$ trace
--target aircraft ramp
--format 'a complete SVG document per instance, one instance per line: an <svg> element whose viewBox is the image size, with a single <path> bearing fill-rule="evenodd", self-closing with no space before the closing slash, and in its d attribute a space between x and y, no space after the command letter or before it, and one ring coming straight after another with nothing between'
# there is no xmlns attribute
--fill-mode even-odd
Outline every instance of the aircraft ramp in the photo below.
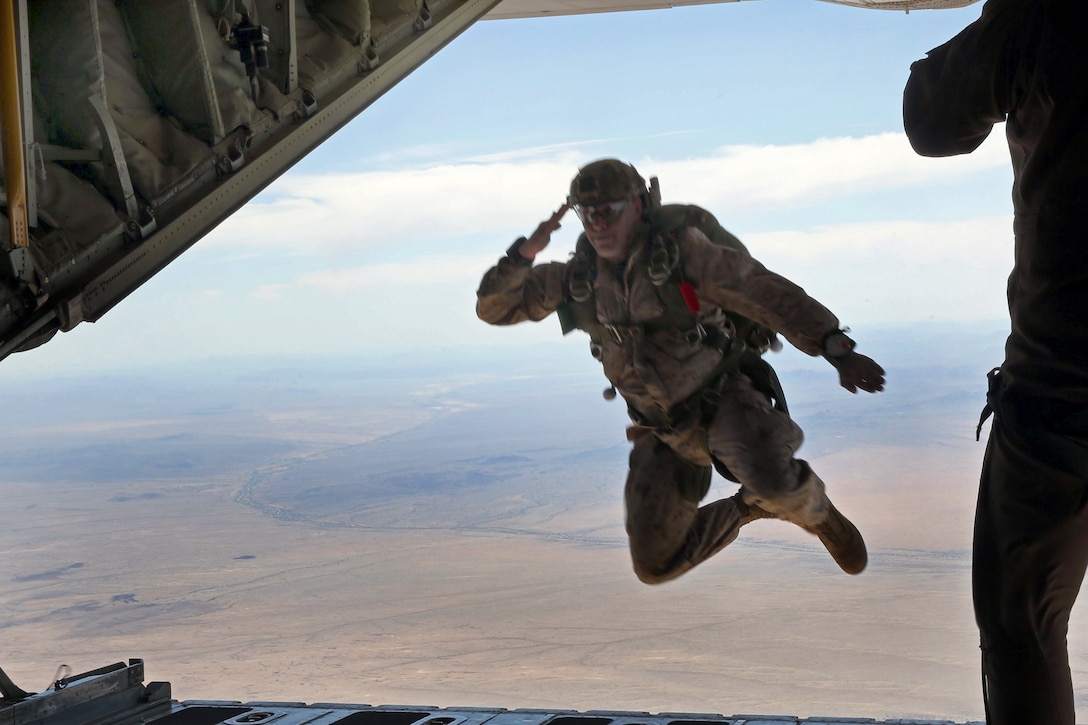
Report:
<svg viewBox="0 0 1088 725"><path fill-rule="evenodd" d="M639 712L488 708L484 707L443 708L427 706L282 702L182 701L173 700L170 682L144 683L144 662L135 659L58 680L50 690L36 694L0 698L0 725L248 725L268 723L278 725L958 725L952 721L819 717L801 718L785 715L678 713L651 714Z"/></svg>

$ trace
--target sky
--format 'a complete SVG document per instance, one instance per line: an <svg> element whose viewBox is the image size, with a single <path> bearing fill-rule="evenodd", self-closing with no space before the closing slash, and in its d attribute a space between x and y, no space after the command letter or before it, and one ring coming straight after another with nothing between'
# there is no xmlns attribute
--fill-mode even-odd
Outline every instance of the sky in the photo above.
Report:
<svg viewBox="0 0 1088 725"><path fill-rule="evenodd" d="M530 231L563 202L576 168L599 157L620 157L661 182L664 200L707 207L768 267L792 279L839 315L864 348L865 331L918 323L992 321L1006 317L1003 286L1012 262L1011 173L1001 127L972 156L927 160L912 153L901 126L901 93L912 62L978 17L982 3L955 10L898 12L851 8L813 0L753 0L744 2L637 12L478 22L97 323L85 323L36 350L3 361L7 379L236 356L426 354L433 350L523 345L559 339L557 323L494 329L475 319L474 304L478 280L515 238ZM571 252L580 224L570 214L541 258L563 260Z"/></svg>

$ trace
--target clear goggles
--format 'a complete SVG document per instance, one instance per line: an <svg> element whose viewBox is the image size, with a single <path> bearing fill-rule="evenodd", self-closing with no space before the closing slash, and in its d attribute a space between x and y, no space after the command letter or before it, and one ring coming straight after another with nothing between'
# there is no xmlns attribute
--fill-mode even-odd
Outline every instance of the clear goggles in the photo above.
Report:
<svg viewBox="0 0 1088 725"><path fill-rule="evenodd" d="M592 226L612 223L622 215L629 202L628 198L619 200L591 205L574 204L573 209L584 224Z"/></svg>

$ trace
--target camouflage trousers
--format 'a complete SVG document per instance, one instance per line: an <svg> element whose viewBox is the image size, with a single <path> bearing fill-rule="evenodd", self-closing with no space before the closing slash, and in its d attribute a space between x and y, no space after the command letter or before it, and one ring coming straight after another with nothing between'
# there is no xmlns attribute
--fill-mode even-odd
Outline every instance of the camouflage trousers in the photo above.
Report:
<svg viewBox="0 0 1088 725"><path fill-rule="evenodd" d="M744 502L755 504L778 517L801 524L818 524L827 514L827 501L823 483L804 461L793 458L804 438L801 429L786 413L776 410L743 374L732 375L722 388L721 404L707 425L696 417L687 425L668 431L637 427L628 430L635 447L630 454L629 473L625 488L626 526L635 574L645 583L654 584L671 580L709 558L737 538L743 515L732 497L699 506L699 499L705 494L713 458L724 464L740 482Z"/></svg>

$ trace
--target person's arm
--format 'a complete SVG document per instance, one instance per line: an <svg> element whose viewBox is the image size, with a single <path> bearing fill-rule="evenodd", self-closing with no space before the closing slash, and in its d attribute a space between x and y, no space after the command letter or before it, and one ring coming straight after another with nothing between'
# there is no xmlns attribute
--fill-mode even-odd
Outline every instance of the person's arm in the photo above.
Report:
<svg viewBox="0 0 1088 725"><path fill-rule="evenodd" d="M854 343L840 328L839 321L828 309L811 297L799 286L766 268L746 253L712 244L698 228L689 227L681 240L681 255L697 295L711 304L737 312L780 333L796 347L809 355L825 357L838 371L841 386L853 393L860 389L869 392L881 391L884 385L884 371L875 361L856 352Z"/></svg>
<svg viewBox="0 0 1088 725"><path fill-rule="evenodd" d="M740 314L783 334L790 343L808 355L822 355L825 334L840 327L838 319L825 307L807 295L801 287L773 272L744 252L713 244L698 228L688 227L680 238L680 253L686 277L692 283L699 298L711 304Z"/></svg>
<svg viewBox="0 0 1088 725"><path fill-rule="evenodd" d="M515 241L507 251L507 255L485 274L478 289L476 311L479 318L489 324L508 325L528 320L537 321L545 318L563 302L566 294L565 285L566 265L561 263L532 264L536 255L548 245L551 233L559 228L559 222L569 207L565 204L540 224L530 237L523 237Z"/></svg>
<svg viewBox="0 0 1088 725"><path fill-rule="evenodd" d="M988 0L980 18L948 42L930 51L925 59L914 62L904 91L903 104L904 129L914 150L923 156L945 156L970 153L986 139L995 124L1005 120L1015 101L1016 76L1019 71L1024 29L1030 25L1039 0Z"/></svg>

